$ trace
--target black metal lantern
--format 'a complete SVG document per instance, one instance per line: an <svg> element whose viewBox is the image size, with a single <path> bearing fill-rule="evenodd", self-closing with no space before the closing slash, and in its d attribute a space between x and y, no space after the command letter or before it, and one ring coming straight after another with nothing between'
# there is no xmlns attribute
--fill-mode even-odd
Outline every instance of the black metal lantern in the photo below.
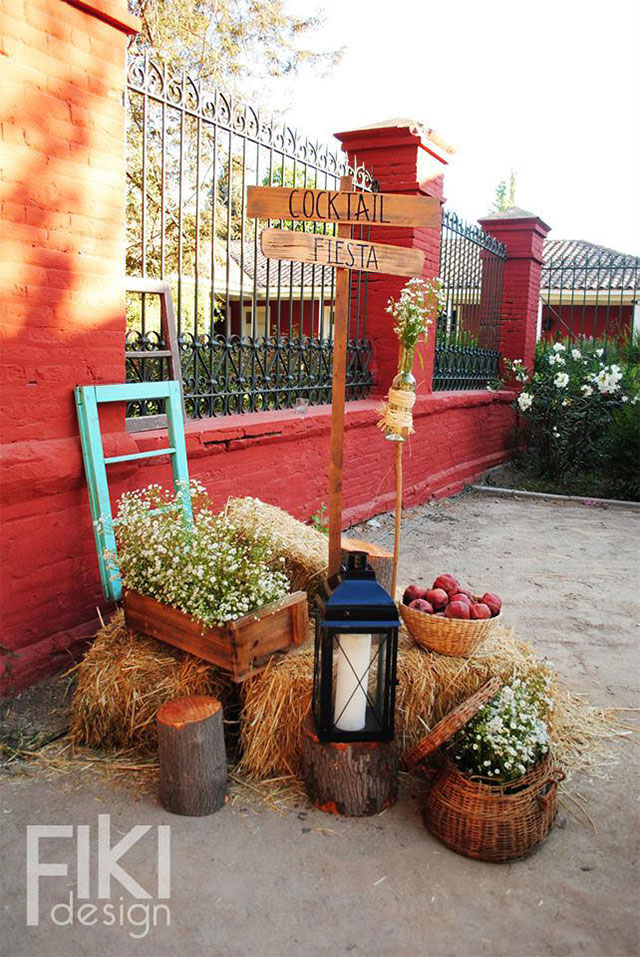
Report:
<svg viewBox="0 0 640 957"><path fill-rule="evenodd" d="M349 555L347 568L341 582L330 595L316 621L313 709L319 741L390 741L394 735L394 717L399 619L396 605L390 596L376 581L375 574L368 565L366 553L354 552Z"/></svg>

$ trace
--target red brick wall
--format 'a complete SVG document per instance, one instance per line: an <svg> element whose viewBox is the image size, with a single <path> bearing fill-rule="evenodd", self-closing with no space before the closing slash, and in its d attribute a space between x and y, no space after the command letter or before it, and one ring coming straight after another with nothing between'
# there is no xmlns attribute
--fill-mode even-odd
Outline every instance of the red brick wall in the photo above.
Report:
<svg viewBox="0 0 640 957"><path fill-rule="evenodd" d="M93 564L87 561L89 534L72 389L77 383L123 380L124 304L122 280L124 257L124 174L123 99L125 32L61 0L1 0L0 49L2 66L0 208L0 325L2 340L0 367L2 414L0 436L3 477L1 499L1 583L4 614L0 650L0 662L26 680L53 666L68 661L63 649L88 630L99 594ZM122 415L112 409L105 417L106 428L120 428ZM109 7L126 17L126 4L110 3Z"/></svg>
<svg viewBox="0 0 640 957"><path fill-rule="evenodd" d="M0 174L0 296L0 382L2 389L0 532L3 622L0 637L0 665L5 688L18 688L72 662L71 653L95 632L97 605L108 611L101 594L73 398L75 384L124 381L124 127L123 100L125 32L108 21L115 11L125 18L124 3L94 3L106 12L101 20L75 4L56 0L0 0L3 89L0 116L3 161ZM325 406L300 419L291 411L187 424L188 457L192 475L204 481L220 507L229 494L254 494L306 519L326 500L330 414ZM405 456L405 502L412 504L459 490L464 483L509 454L512 419L508 394L421 394L415 410L416 434ZM345 455L345 524L392 506L392 448L376 427L378 402L374 399L348 406ZM369 302L369 321L378 357L377 373L381 388L386 390L398 350L383 306L393 286L381 280L377 300ZM107 455L128 453L164 441L160 433L133 436L123 431L123 409L107 408L101 417ZM110 469L113 501L125 489L169 478L168 464L155 459L142 465L124 464ZM437 261L437 237L404 233L402 240L426 245L431 270ZM399 147L399 164L416 186L415 142L411 162ZM393 188L393 163L389 163L387 188Z"/></svg>
<svg viewBox="0 0 640 957"><path fill-rule="evenodd" d="M430 151L426 132L409 120L397 120L390 125L336 134L353 163L354 158L368 169L373 169L381 191L433 196L443 200L443 175L447 160L446 152L435 147ZM367 333L373 344L373 358L372 369L376 383L376 392L385 396L397 369L398 347L396 338L390 333L391 319L385 310L390 297L397 297L406 281L401 277L369 274ZM424 279L438 276L439 266L441 229L422 229L379 227L371 229L371 239L382 243L423 249L425 253ZM426 346L421 345L418 350L422 355L422 365L415 364L414 375L421 380L423 390L428 392L432 389L435 337L431 335Z"/></svg>
<svg viewBox="0 0 640 957"><path fill-rule="evenodd" d="M537 323L543 255L543 241L550 228L539 218L525 211L520 210L512 213L496 213L479 221L485 230L505 244L507 252L505 265L500 334L500 354L506 358L523 360L525 367L532 369L535 352Z"/></svg>

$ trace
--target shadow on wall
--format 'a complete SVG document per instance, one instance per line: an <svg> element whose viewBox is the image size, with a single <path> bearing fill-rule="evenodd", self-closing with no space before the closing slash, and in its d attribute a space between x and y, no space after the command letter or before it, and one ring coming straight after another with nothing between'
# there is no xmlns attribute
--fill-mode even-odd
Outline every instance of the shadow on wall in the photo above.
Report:
<svg viewBox="0 0 640 957"><path fill-rule="evenodd" d="M0 663L6 681L53 670L50 660L67 661L67 650L88 628L78 624L78 608L92 609L101 598L95 561L87 561L93 542L82 469L73 394L75 384L124 380L124 299L122 289L124 254L124 139L123 130L124 34L65 3L50 2L45 9L27 1L4 15L0 52L6 60L0 123L5 161L0 184L4 230L0 239L2 354L0 359L2 415L0 433L3 479L0 491L1 582L3 615ZM110 409L102 427L115 433L123 426L123 409Z"/></svg>

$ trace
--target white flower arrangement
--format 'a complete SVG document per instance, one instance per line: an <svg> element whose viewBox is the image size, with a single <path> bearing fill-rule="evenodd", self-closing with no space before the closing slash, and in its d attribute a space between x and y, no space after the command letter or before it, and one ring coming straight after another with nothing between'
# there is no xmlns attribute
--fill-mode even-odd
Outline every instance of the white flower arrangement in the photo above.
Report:
<svg viewBox="0 0 640 957"><path fill-rule="evenodd" d="M258 534L249 542L241 536L230 520L212 510L203 486L196 482L190 482L193 507L193 525L187 520L181 506L181 491L174 496L158 485L150 485L142 490L124 493L119 501L115 531L118 548L118 562L113 554L106 555L112 567L119 567L123 582L126 587L190 614L204 625L224 624L286 595L291 586L283 572L274 567L277 563L268 540Z"/></svg>
<svg viewBox="0 0 640 957"><path fill-rule="evenodd" d="M409 349L414 349L421 336L426 336L429 327L446 301L442 280L438 278L427 280L412 278L403 287L398 299L389 298L386 310L395 320L394 330L401 344Z"/></svg>
<svg viewBox="0 0 640 957"><path fill-rule="evenodd" d="M515 677L452 738L449 747L449 755L460 769L472 775L477 775L502 782L516 780L541 760L550 748L548 718L554 703L551 695L552 677L545 668L540 671L523 679Z"/></svg>

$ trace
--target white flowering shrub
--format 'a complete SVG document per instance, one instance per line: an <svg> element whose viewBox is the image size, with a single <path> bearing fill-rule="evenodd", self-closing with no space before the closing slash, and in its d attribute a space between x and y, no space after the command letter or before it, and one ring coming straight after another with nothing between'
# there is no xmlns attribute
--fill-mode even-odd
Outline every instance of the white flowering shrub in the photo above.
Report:
<svg viewBox="0 0 640 957"><path fill-rule="evenodd" d="M513 781L520 777L541 760L549 749L548 717L552 708L551 679L549 674L542 670L526 679L514 678L458 732L453 736L448 749L449 755L460 769L472 775L478 775L498 781Z"/></svg>
<svg viewBox="0 0 640 957"><path fill-rule="evenodd" d="M603 476L598 480L607 494L617 497L637 499L640 495L640 480L637 465L640 455L639 365L629 362L622 364L607 359L604 349L596 341L588 340L578 346L570 342L538 343L533 372L524 367L521 360L505 361L505 379L523 385L514 405L523 422L530 454L529 459L539 477L570 482L572 476Z"/></svg>
<svg viewBox="0 0 640 957"><path fill-rule="evenodd" d="M220 624L239 617L282 597L290 591L290 584L284 573L274 569L274 557L268 540L258 534L249 542L225 516L213 512L202 485L192 481L190 485L193 507L194 524L187 521L180 505L180 492L176 496L156 484L140 490L126 493L119 500L115 530L118 549L118 563L124 586L188 613L205 625ZM115 566L115 556L107 555L108 560Z"/></svg>

